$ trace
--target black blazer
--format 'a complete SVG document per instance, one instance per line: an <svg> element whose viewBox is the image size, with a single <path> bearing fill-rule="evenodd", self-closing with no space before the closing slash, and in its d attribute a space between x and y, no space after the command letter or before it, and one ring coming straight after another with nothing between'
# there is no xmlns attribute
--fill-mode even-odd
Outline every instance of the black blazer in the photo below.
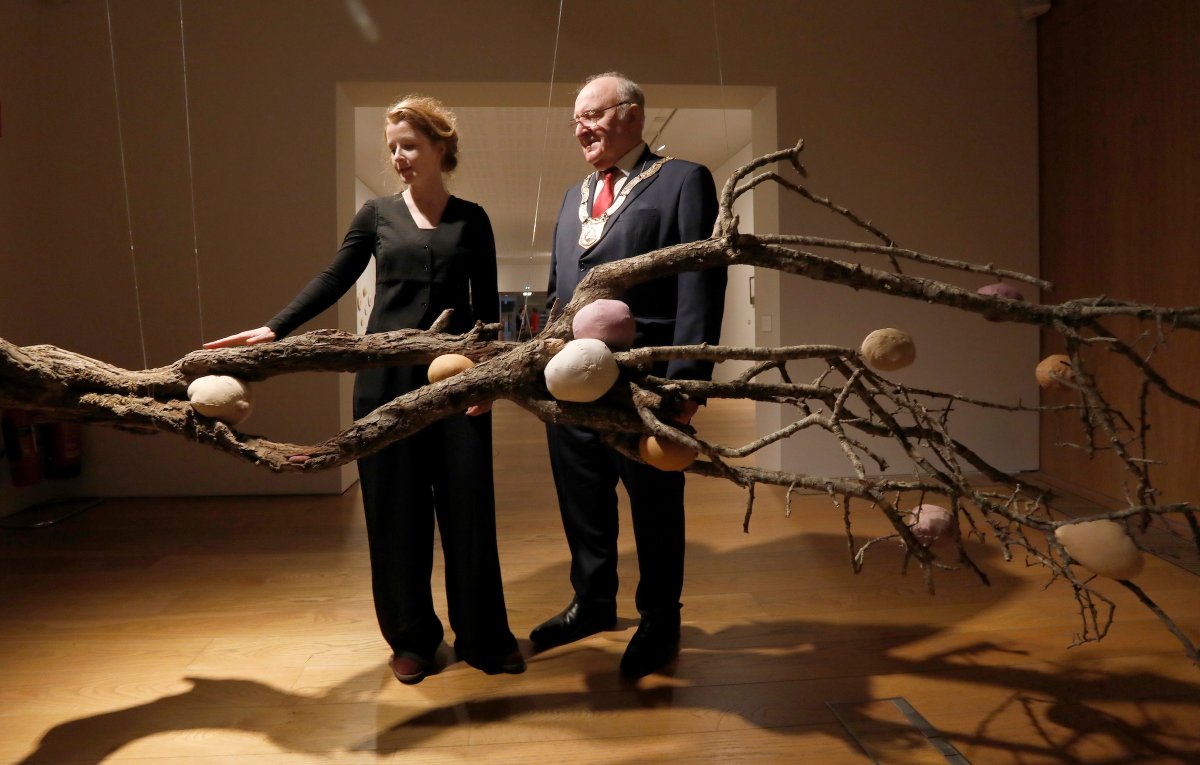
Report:
<svg viewBox="0 0 1200 765"><path fill-rule="evenodd" d="M468 331L477 319L486 322L498 322L497 266L492 228L487 214L480 205L451 196L436 229L419 229L401 195L368 200L356 215L341 247L329 266L312 280L289 305L267 323L280 339L329 307L352 288L374 255L376 262L376 279L374 303L366 331L372 333L408 328L428 328L445 308L455 309L446 332L459 333Z"/></svg>
<svg viewBox="0 0 1200 765"><path fill-rule="evenodd" d="M577 185L567 189L556 224L548 289L547 309L557 300L561 307L569 302L578 283L592 267L665 247L710 238L717 213L716 188L711 174L705 166L674 158L630 191L624 202L608 220L601 240L585 250L578 242L581 229L578 213L581 194ZM634 347L719 343L727 275L724 266L697 272L688 272L635 285L619 298L629 304L638 328ZM695 360L672 360L664 374L671 379L710 379L713 363ZM660 158L646 148L631 177ZM597 174L593 173L590 184L594 191Z"/></svg>

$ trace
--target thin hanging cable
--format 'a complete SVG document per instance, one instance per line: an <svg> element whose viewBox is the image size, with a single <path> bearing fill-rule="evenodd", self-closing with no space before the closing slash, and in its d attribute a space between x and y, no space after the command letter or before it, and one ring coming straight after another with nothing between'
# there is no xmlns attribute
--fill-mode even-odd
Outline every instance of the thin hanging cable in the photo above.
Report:
<svg viewBox="0 0 1200 765"><path fill-rule="evenodd" d="M133 234L131 208L121 114L116 61L115 60L115 46L111 15L110 0L105 0L111 59L118 134L118 140L125 202L131 264L133 277L139 334L144 368L149 368L143 317L140 296L140 289Z"/></svg>
<svg viewBox="0 0 1200 765"><path fill-rule="evenodd" d="M648 143L651 149L656 152L663 147L656 148L658 140L670 123L673 118L678 112L678 108L672 107L671 111L651 140ZM726 143L728 147L728 142L726 138Z"/></svg>
<svg viewBox="0 0 1200 765"><path fill-rule="evenodd" d="M715 49L717 64L724 132L727 160L732 154L729 143L728 111L726 107L725 90L719 33L717 11L717 0L712 0L712 8Z"/></svg>
<svg viewBox="0 0 1200 765"><path fill-rule="evenodd" d="M538 181L537 192L531 238L531 247L536 240L537 226L543 182L551 121L553 92L556 73L556 66L563 14L563 0L560 0L558 14L547 105L547 113L542 155ZM531 251L530 260L533 256Z"/></svg>
<svg viewBox="0 0 1200 765"><path fill-rule="evenodd" d="M198 251L198 239L193 162L192 139L190 121L190 107L186 47L184 29L183 0L179 0L179 13L181 52L187 149L189 189L190 190L194 267L196 281L197 305L201 345L206 340L202 299L200 263Z"/></svg>

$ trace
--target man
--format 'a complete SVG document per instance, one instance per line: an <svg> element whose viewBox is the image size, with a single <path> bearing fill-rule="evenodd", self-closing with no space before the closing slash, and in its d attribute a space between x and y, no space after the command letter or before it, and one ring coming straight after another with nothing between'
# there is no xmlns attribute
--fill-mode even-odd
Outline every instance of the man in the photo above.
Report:
<svg viewBox="0 0 1200 765"><path fill-rule="evenodd" d="M618 514L616 488L618 477L629 493L640 575L635 602L642 619L621 660L622 675L640 678L667 666L678 655L684 556L684 474L664 472L625 457L603 443L599 434L586 428L550 424L547 429L551 461L564 527L572 556L571 575L574 597L563 611L535 628L529 636L539 650L561 645L616 626ZM620 73L610 72L588 78L576 98L573 125L586 161L598 170L566 193L555 230L547 304L568 302L580 280L593 266L710 236L718 208L712 174L702 165L655 155L643 141L644 96L639 86ZM636 285L621 297L632 309L637 328L636 346L662 346L719 342L726 279L725 268L682 274ZM708 362L679 360L659 365L654 374L675 379L710 379L713 364ZM688 420L699 405L690 401L683 419Z"/></svg>

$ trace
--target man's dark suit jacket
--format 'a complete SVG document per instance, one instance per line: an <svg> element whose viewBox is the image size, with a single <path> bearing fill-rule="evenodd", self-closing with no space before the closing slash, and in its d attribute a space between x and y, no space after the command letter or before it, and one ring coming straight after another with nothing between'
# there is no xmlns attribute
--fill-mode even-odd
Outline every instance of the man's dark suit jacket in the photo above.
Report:
<svg viewBox="0 0 1200 765"><path fill-rule="evenodd" d="M586 250L578 244L581 227L578 215L580 199L579 185L573 186L566 192L555 229L547 305L550 309L557 298L560 310L570 300L578 283L592 267L669 246L709 238L717 215L716 188L710 171L702 165L672 158L658 172L633 188L617 211L609 217L601 240ZM619 298L629 304L637 325L635 347L681 345L719 342L727 276L724 267L695 271L637 284ZM694 360L672 360L664 373L671 379L710 379L713 363ZM626 183L660 158L646 148ZM591 179L593 192L597 173Z"/></svg>

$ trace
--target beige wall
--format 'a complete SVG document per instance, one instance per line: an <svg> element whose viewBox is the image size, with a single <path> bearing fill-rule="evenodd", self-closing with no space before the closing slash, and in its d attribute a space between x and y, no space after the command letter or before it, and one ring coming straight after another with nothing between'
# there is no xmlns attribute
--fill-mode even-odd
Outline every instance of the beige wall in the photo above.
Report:
<svg viewBox="0 0 1200 765"><path fill-rule="evenodd" d="M184 2L191 165L176 3L110 0L134 258L130 247L105 3L81 0L64 4L6 3L0 8L0 94L2 105L0 212L0 335L19 344L53 343L127 367L149 365L167 364L207 338L262 323L327 261L353 208L353 178L337 175L346 162L337 122L351 102L337 84L402 81L493 82L502 97L506 82L544 82L550 71L558 4L541 0L370 4L380 41L368 43L341 1L212 0ZM711 0L617 1L606 3L607 27L624 33L597 38L590 9L566 2L556 71L564 104L572 83L599 66L619 68L647 84L775 87L778 143L805 138L812 186L869 216L904 244L943 255L1031 270L1037 269L1034 31L1010 0L901 2L762 0L716 3L722 70L718 71ZM771 332L758 325L759 341L856 343L867 331L886 324L916 332L923 362L903 379L1008 400L1028 393L1024 369L1036 359L1036 338L912 303L896 303L785 277L775 296L767 279L759 279L760 310L773 310ZM339 491L346 476L277 477L172 437L135 438L107 431L93 433L86 491L117 494ZM309 441L334 433L345 414L345 385L330 375L299 375L264 383L251 429L285 440ZM976 417L963 437L1008 469L1036 466L1036 432ZM794 232L839 232L838 224L786 197L778 211L756 210L756 227ZM844 467L827 446L799 441L783 449L783 464L805 470ZM192 185L200 278L193 252Z"/></svg>
<svg viewBox="0 0 1200 765"><path fill-rule="evenodd" d="M722 328L720 341L722 345L741 347L752 347L756 345L754 307L751 303L750 278L754 275L755 267L744 265L734 265L729 268ZM739 218L739 232L752 234L756 231L754 217L754 192L750 191L738 198L734 204L734 214ZM752 148L748 144L735 152L725 164L712 170L715 177L721 184L738 169L754 159ZM717 381L731 381L751 366L753 362L742 362L730 361L716 365L712 378Z"/></svg>

